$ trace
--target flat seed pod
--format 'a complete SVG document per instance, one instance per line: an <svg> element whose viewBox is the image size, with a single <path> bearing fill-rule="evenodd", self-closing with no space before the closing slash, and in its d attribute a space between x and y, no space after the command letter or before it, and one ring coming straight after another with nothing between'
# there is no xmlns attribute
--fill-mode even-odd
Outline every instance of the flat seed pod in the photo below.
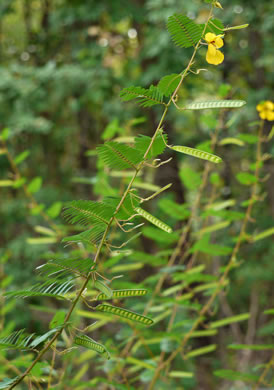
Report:
<svg viewBox="0 0 274 390"><path fill-rule="evenodd" d="M159 228L163 230L168 233L172 233L172 231L171 227L170 227L163 222L158 219L141 208L139 207L138 207L135 209L137 213L150 222Z"/></svg>
<svg viewBox="0 0 274 390"><path fill-rule="evenodd" d="M112 293L112 297L110 297L103 293L100 293L97 298L97 300L104 300L117 298L122 299L120 298L125 298L137 296L142 296L146 294L147 294L147 290L143 289L124 289L120 290L113 290Z"/></svg>
<svg viewBox="0 0 274 390"><path fill-rule="evenodd" d="M96 307L96 311L97 310L111 314L113 314L127 319L130 320L140 323L144 325L151 325L155 322L153 320L149 318L134 312L110 305L101 304Z"/></svg>
<svg viewBox="0 0 274 390"><path fill-rule="evenodd" d="M74 340L74 344L93 350L100 354L106 354L108 359L110 359L110 355L105 346L99 343L98 343L89 337L85 335L80 335L82 336L76 336Z"/></svg>
<svg viewBox="0 0 274 390"><path fill-rule="evenodd" d="M170 148L178 152L190 155L194 157L206 160L217 164L222 162L222 159L219 157L210 153L197 149L184 146L174 146Z"/></svg>
<svg viewBox="0 0 274 390"><path fill-rule="evenodd" d="M246 102L241 100L221 100L217 101L208 101L194 102L189 104L185 106L185 109L197 110L201 109L218 108L237 108L241 107L246 104Z"/></svg>

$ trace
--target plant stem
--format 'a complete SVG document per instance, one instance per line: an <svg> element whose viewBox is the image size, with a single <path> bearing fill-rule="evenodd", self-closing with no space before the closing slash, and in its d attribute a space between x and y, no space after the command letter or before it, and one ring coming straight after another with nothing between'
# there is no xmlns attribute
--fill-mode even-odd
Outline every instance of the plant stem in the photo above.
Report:
<svg viewBox="0 0 274 390"><path fill-rule="evenodd" d="M32 363L20 377L16 379L14 383L9 387L10 390L14 388L18 384L29 374L31 370L35 365L49 349L56 339L58 338L62 331L66 326L81 296L92 276L94 266L97 262L107 235L109 231L111 225L116 215L119 211L125 200L130 190L137 175L142 168L145 162L147 156L160 130L167 113L169 107L181 86L183 81L191 67L197 51L201 42L201 38L195 47L191 58L186 69L182 72L180 81L177 87L173 93L167 104L149 145L144 155L143 161L139 164L122 197L115 211L106 228L102 238L98 246L94 259L94 264L91 269L85 281L79 291L69 310L61 327L48 342L45 346L39 353L36 358ZM208 19L205 25L202 35L203 36L209 21L212 16L213 5L209 13Z"/></svg>
<svg viewBox="0 0 274 390"><path fill-rule="evenodd" d="M274 367L274 354L273 354L271 359L270 360L267 364L264 370L259 378L257 382L252 388L252 390L257 390L259 385L264 382L264 380L269 371L272 366Z"/></svg>
<svg viewBox="0 0 274 390"><path fill-rule="evenodd" d="M242 241L245 235L248 222L251 218L251 214L254 202L256 197L257 183L259 179L259 170L261 159L261 148L262 140L263 122L262 120L259 130L258 135L258 139L256 157L256 163L255 176L257 180L253 185L251 190L251 194L248 205L238 238L233 250L229 261L222 275L214 292L207 302L203 307L199 313L198 317L187 334L184 337L179 347L174 351L172 353L167 360L158 366L153 377L148 390L152 390L160 374L162 369L170 364L174 360L178 353L182 352L188 341L191 337L193 333L198 327L203 320L204 316L208 311L213 303L220 292L230 271L234 266L236 261L236 257L238 253L241 246Z"/></svg>
<svg viewBox="0 0 274 390"><path fill-rule="evenodd" d="M166 107L158 125L157 129L152 139L156 139L157 134L161 127L164 120L169 107L173 101L177 94L184 80L191 68L194 63L194 59L199 48L201 44L202 38L201 38L196 45L193 51L193 53L186 68L181 72L181 78L179 83L166 106ZM189 229L184 229L184 231L180 238L167 266L171 266L175 262L176 258L180 251L181 247L185 241ZM158 295L165 280L167 274L163 274L163 275L158 282L154 291L151 299L146 306L143 315L146 315L153 302L155 296ZM134 342L134 337L137 333L135 331L130 342L128 342L125 347L121 354L122 357L127 356ZM210 19L212 18L213 12L213 7L212 5L206 22L202 33L202 37L203 37ZM188 223L189 227L192 221ZM146 156L149 151L144 155ZM152 145L152 140L150 145Z"/></svg>
<svg viewBox="0 0 274 390"><path fill-rule="evenodd" d="M89 272L85 281L80 289L69 310L61 327L48 342L43 349L39 352L37 356L30 366L26 369L24 373L19 376L9 388L9 390L13 389L16 386L29 374L32 369L36 364L49 349L51 346L60 335L67 324L83 292L87 286L92 276L94 266L97 262L108 233L111 225L114 220L116 215L119 211L123 204L132 186L135 179L142 168L145 162L145 160L160 130L168 110L168 107L171 103L172 99L170 99L163 113L160 121L148 147L144 155L143 161L139 164L124 193L115 211L106 228L102 238L98 246L94 259L94 264ZM184 72L181 78L180 85L185 77L186 72Z"/></svg>

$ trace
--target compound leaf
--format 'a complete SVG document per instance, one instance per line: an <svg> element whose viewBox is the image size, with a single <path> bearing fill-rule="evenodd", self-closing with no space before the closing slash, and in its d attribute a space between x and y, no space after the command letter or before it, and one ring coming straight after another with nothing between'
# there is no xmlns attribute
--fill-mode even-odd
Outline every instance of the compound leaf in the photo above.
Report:
<svg viewBox="0 0 274 390"><path fill-rule="evenodd" d="M184 15L180 14L175 14L168 18L167 27L168 31L170 34L173 41L176 45L180 47L185 48L193 46L201 39L203 30L202 26L195 23L191 19Z"/></svg>
<svg viewBox="0 0 274 390"><path fill-rule="evenodd" d="M109 168L114 169L125 169L130 168L136 169L136 167L143 159L142 154L138 151L127 145L113 141L109 141L104 143L104 144L97 147L98 154L100 158Z"/></svg>
<svg viewBox="0 0 274 390"><path fill-rule="evenodd" d="M150 107L159 104L165 104L163 101L163 95L160 90L156 87L152 85L151 85L149 89L141 88L143 87L134 86L126 88L121 91L120 96L121 97L123 101L129 101L135 99L137 99L141 106L146 107Z"/></svg>
<svg viewBox="0 0 274 390"><path fill-rule="evenodd" d="M38 283L28 289L23 290L19 290L7 292L4 295L8 297L21 298L25 298L39 296L53 297L58 298L65 299L65 295L74 287L74 283L70 280L62 281L58 281L55 279L50 279L42 283Z"/></svg>
<svg viewBox="0 0 274 390"><path fill-rule="evenodd" d="M62 238L62 242L68 243L81 242L84 244L91 244L97 245L101 240L106 227L105 224L99 223L95 225L90 229L78 234Z"/></svg>
<svg viewBox="0 0 274 390"><path fill-rule="evenodd" d="M155 157L163 153L166 147L167 137L166 133L162 136L163 135L158 134L153 143L147 156L149 159L153 157ZM135 138L135 146L138 151L144 155L148 148L151 142L152 138L148 136L140 135L139 136ZM164 143L163 137L164 137L165 141Z"/></svg>
<svg viewBox="0 0 274 390"><path fill-rule="evenodd" d="M107 224L112 216L115 210L109 206L101 202L97 202L85 200L77 200L69 202L65 205L65 209L63 213L66 220L73 224L79 224L84 226L98 224Z"/></svg>
<svg viewBox="0 0 274 390"><path fill-rule="evenodd" d="M164 76L159 82L157 86L157 87L164 96L168 97L173 94L173 93L177 87L181 79L181 75L179 74L169 74L171 75Z"/></svg>

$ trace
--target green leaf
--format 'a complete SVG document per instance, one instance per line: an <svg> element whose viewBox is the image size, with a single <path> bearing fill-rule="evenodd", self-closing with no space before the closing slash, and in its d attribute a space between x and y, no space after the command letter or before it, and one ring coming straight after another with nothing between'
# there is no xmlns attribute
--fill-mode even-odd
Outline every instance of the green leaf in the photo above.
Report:
<svg viewBox="0 0 274 390"><path fill-rule="evenodd" d="M195 23L189 18L187 16L180 14L175 14L168 18L167 27L168 31L170 34L173 41L176 45L180 47L185 48L193 46L201 39L202 35L202 26Z"/></svg>
<svg viewBox="0 0 274 390"><path fill-rule="evenodd" d="M35 348L40 344L44 342L52 335L58 331L58 330L57 326L56 328L52 329L44 334L40 336L39 336L33 340L30 346L34 348Z"/></svg>
<svg viewBox="0 0 274 390"><path fill-rule="evenodd" d="M136 169L137 165L143 160L142 154L137 150L127 145L116 142L110 141L103 144L97 147L98 154L100 159L102 160L104 164L113 169L124 169L131 168Z"/></svg>
<svg viewBox="0 0 274 390"><path fill-rule="evenodd" d="M35 232L42 234L47 236L54 237L56 236L56 232L53 230L40 225L36 225L34 228Z"/></svg>
<svg viewBox="0 0 274 390"><path fill-rule="evenodd" d="M143 296L147 294L147 290L143 289L123 289L121 290L112 290L112 296L109 296L103 293L102 293L97 296L97 300L119 299L139 296Z"/></svg>
<svg viewBox="0 0 274 390"><path fill-rule="evenodd" d="M27 238L26 241L29 245L38 245L53 244L57 242L57 237L29 237L31 238Z"/></svg>
<svg viewBox="0 0 274 390"><path fill-rule="evenodd" d="M101 304L97 306L96 307L96 311L97 310L122 317L129 320L140 323L144 325L151 325L155 322L153 320L147 317L131 311L114 306L110 305Z"/></svg>
<svg viewBox="0 0 274 390"><path fill-rule="evenodd" d="M210 254L214 256L224 256L229 254L232 252L232 248L227 246L224 246L216 244L211 244L209 241L210 237L209 233L203 235L203 237L199 240L195 242L195 243L189 252L192 253L199 251L203 253Z"/></svg>
<svg viewBox="0 0 274 390"><path fill-rule="evenodd" d="M230 349L239 350L263 350L274 349L274 344L260 345L256 345L238 344L230 344L232 345L228 345L229 350Z"/></svg>
<svg viewBox="0 0 274 390"><path fill-rule="evenodd" d="M153 370L155 369L155 365L149 364L154 362L150 361L150 363L149 363L146 361L140 360L130 356L126 358L126 362L131 364L135 366L136 368L136 366L140 367L145 368L148 370ZM127 390L126 388L125 390ZM132 390L134 390L133 388Z"/></svg>
<svg viewBox="0 0 274 390"><path fill-rule="evenodd" d="M103 133L101 137L104 141L105 140L109 139L113 137L118 133L120 133L122 129L119 126L119 122L117 118L115 118L108 124Z"/></svg>
<svg viewBox="0 0 274 390"><path fill-rule="evenodd" d="M65 299L65 295L74 287L74 283L70 280L66 281L58 281L55 279L50 279L45 282L36 284L29 289L6 292L4 296L16 298L25 298L39 296L53 297L58 298Z"/></svg>
<svg viewBox="0 0 274 390"><path fill-rule="evenodd" d="M6 378L4 378L0 383L0 389L6 389L8 388L17 381L19 377L18 376L12 379Z"/></svg>
<svg viewBox="0 0 274 390"><path fill-rule="evenodd" d="M169 199L165 198L161 198L158 203L158 205L162 211L166 213L169 216L176 219L177 220L184 220L188 218L190 214L189 206L186 204L178 204L175 202Z"/></svg>
<svg viewBox="0 0 274 390"><path fill-rule="evenodd" d="M41 177L37 177L35 178L31 181L27 187L29 192L31 193L35 193L39 191L41 187L42 183L42 179Z"/></svg>
<svg viewBox="0 0 274 390"><path fill-rule="evenodd" d="M106 225L101 223L96 223L91 229L75 235L69 236L63 238L62 241L63 242L71 243L80 242L84 244L92 244L97 245L101 240L103 236L103 234L106 228Z"/></svg>
<svg viewBox="0 0 274 390"><path fill-rule="evenodd" d="M235 380L240 380L248 382L254 382L258 380L259 378L259 377L254 375L238 372L239 371L228 370L222 369L224 370L218 370L213 372L214 375L218 377L234 381Z"/></svg>
<svg viewBox="0 0 274 390"><path fill-rule="evenodd" d="M144 107L150 107L159 104L165 104L163 101L163 96L159 89L155 86L151 85L149 89L147 89L140 87L136 87L134 86L126 88L121 91L120 96L123 101L129 101L135 99L137 99L140 105Z"/></svg>
<svg viewBox="0 0 274 390"><path fill-rule="evenodd" d="M157 266L166 264L166 260L163 256L162 258L157 256L156 254L149 254L144 252L138 251L134 251L131 256L133 260L142 262L143 264L147 264L151 266ZM170 235L166 233L163 232L164 235L169 237ZM159 234L159 230L157 229L151 228L154 230L158 232ZM161 230L160 233L162 233Z"/></svg>
<svg viewBox="0 0 274 390"><path fill-rule="evenodd" d="M0 180L0 187L13 187L15 182L11 180Z"/></svg>
<svg viewBox="0 0 274 390"><path fill-rule="evenodd" d="M163 230L168 233L171 233L172 231L171 227L170 227L163 222L146 211L139 207L135 208L136 212L151 223L158 227L158 228Z"/></svg>
<svg viewBox="0 0 274 390"><path fill-rule="evenodd" d="M14 160L15 164L18 165L22 162L30 155L30 151L29 150L25 150L25 151L19 154Z"/></svg>
<svg viewBox="0 0 274 390"><path fill-rule="evenodd" d="M206 152L196 149L184 146L174 146L170 148L178 152L190 155L194 157L206 160L217 164L222 162L222 159L219 157L210 153Z"/></svg>
<svg viewBox="0 0 274 390"><path fill-rule="evenodd" d="M41 212L45 207L45 205L43 204L38 204L38 205L32 208L31 210L31 214L33 215L37 215L41 213Z"/></svg>
<svg viewBox="0 0 274 390"><path fill-rule="evenodd" d="M195 375L194 374L190 372L178 371L171 371L168 375L169 377L174 378L191 378Z"/></svg>
<svg viewBox="0 0 274 390"><path fill-rule="evenodd" d="M58 217L58 216L60 213L62 209L62 202L56 202L54 203L48 208L46 212L48 216L54 219L54 218Z"/></svg>
<svg viewBox="0 0 274 390"><path fill-rule="evenodd" d="M224 28L224 31L234 30L243 29L247 28L249 25L250 24L242 24L244 25L239 25L230 27Z"/></svg>
<svg viewBox="0 0 274 390"><path fill-rule="evenodd" d="M49 326L50 328L51 329L56 328L62 325L64 322L66 316L66 312L63 310L58 310L55 314L51 321Z"/></svg>
<svg viewBox="0 0 274 390"><path fill-rule="evenodd" d="M94 286L106 296L110 299L112 298L113 293L112 289L103 282L98 280L97 279L94 283Z"/></svg>
<svg viewBox="0 0 274 390"><path fill-rule="evenodd" d="M257 182L257 177L247 172L240 172L236 174L236 177L239 182L244 185L249 186Z"/></svg>
<svg viewBox="0 0 274 390"><path fill-rule="evenodd" d="M44 368L49 368L48 363L46 362L37 362L33 368L32 368L30 372L32 376L37 377L35 378L40 378L42 376Z"/></svg>
<svg viewBox="0 0 274 390"><path fill-rule="evenodd" d="M240 146L244 146L244 142L241 140L240 140L236 138L229 137L222 139L219 143L219 145L227 145L232 144Z"/></svg>
<svg viewBox="0 0 274 390"><path fill-rule="evenodd" d="M24 329L22 329L14 332L0 339L0 350L4 350L17 349L23 350L32 349L30 345L34 334L31 334L27 335L24 333Z"/></svg>
<svg viewBox="0 0 274 390"><path fill-rule="evenodd" d="M256 135L240 133L241 134L237 134L237 137L244 142L246 142L250 144L256 144L258 141L258 136Z"/></svg>
<svg viewBox="0 0 274 390"><path fill-rule="evenodd" d="M237 108L241 107L246 104L246 102L241 100L220 100L218 101L206 101L194 102L186 105L184 109L195 110L205 109L218 108Z"/></svg>
<svg viewBox="0 0 274 390"><path fill-rule="evenodd" d="M163 140L163 136L165 140L167 143L167 136L165 133L164 135L158 134L155 139L149 152L147 156L148 159L155 157L163 153L166 147L165 143ZM135 147L142 155L143 156L147 150L152 140L152 138L148 136L140 135L139 136L135 138Z"/></svg>
<svg viewBox="0 0 274 390"><path fill-rule="evenodd" d="M179 236L178 234L174 232L172 233L168 233L164 231L162 231L153 227L147 226L149 227L145 227L142 229L144 236L156 241L160 244L170 245L170 244L174 243L179 240Z"/></svg>
<svg viewBox="0 0 274 390"><path fill-rule="evenodd" d="M224 318L224 319L213 322L210 323L210 328L216 328L228 325L232 323L243 321L249 319L250 315L250 313L244 313L242 314L230 317Z"/></svg>
<svg viewBox="0 0 274 390"><path fill-rule="evenodd" d="M274 227L267 229L260 233L254 236L252 236L252 240L254 241L258 241L265 238L270 236L274 234Z"/></svg>
<svg viewBox="0 0 274 390"><path fill-rule="evenodd" d="M85 335L79 335L81 336L76 336L74 340L74 344L90 349L98 353L103 355L106 354L108 360L109 358L110 360L110 355L105 346L99 343L98 343L89 337Z"/></svg>
<svg viewBox="0 0 274 390"><path fill-rule="evenodd" d="M209 233L223 229L229 226L231 222L229 221L224 221L222 222L221 222L211 225L208 226L199 230L197 233L198 234L204 234Z"/></svg>
<svg viewBox="0 0 274 390"><path fill-rule="evenodd" d="M263 312L265 314L274 314L274 308L272 309L268 309Z"/></svg>
<svg viewBox="0 0 274 390"><path fill-rule="evenodd" d="M173 93L176 89L178 86L182 76L180 75L182 74L175 74L175 73L163 77L159 82L157 86L157 87L162 94L167 97L168 97L173 94Z"/></svg>
<svg viewBox="0 0 274 390"><path fill-rule="evenodd" d="M9 138L10 134L10 129L8 128L4 128L0 134L1 139L3 139L5 141Z"/></svg>
<svg viewBox="0 0 274 390"><path fill-rule="evenodd" d="M202 181L201 180L201 174L196 171L189 166L184 166L180 169L179 174L180 178L187 189L192 190L196 190L200 185Z"/></svg>
<svg viewBox="0 0 274 390"><path fill-rule="evenodd" d="M211 345L204 347L193 350L186 354L186 359L191 358L202 355L209 353L215 350L216 350L217 345L216 344L212 344L214 345Z"/></svg>
<svg viewBox="0 0 274 390"><path fill-rule="evenodd" d="M50 260L46 263L41 265L36 268L40 274L42 274L44 278L55 277L55 280L69 276L71 280L72 279L77 276L81 276L85 278L89 272L93 261L89 258L65 258L61 259L54 259Z"/></svg>
<svg viewBox="0 0 274 390"><path fill-rule="evenodd" d="M25 177L21 177L21 178L16 180L16 181L13 182L13 188L17 189L21 187L26 183L26 179Z"/></svg>
<svg viewBox="0 0 274 390"><path fill-rule="evenodd" d="M211 32L217 35L218 35L222 34L224 27L223 23L218 19L211 19L209 22L207 27L205 33Z"/></svg>
<svg viewBox="0 0 274 390"><path fill-rule="evenodd" d="M97 202L84 200L80 200L78 201L72 201L65 204L65 209L63 213L66 220L70 223L75 224L79 224L84 226L91 225L104 224L108 224L109 221L114 213L115 209L101 202Z"/></svg>
<svg viewBox="0 0 274 390"><path fill-rule="evenodd" d="M124 201L117 214L116 215L117 219L119 219L123 220L127 219L134 214L135 214L135 208L139 205L140 201L130 193L131 194L128 194L124 200ZM120 203L121 199L120 197L107 197L104 199L104 203L109 205L115 210Z"/></svg>

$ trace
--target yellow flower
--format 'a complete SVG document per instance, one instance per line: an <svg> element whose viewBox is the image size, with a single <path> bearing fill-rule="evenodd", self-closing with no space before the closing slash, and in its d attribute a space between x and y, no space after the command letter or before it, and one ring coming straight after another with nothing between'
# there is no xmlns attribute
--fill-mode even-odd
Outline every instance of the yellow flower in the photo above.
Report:
<svg viewBox="0 0 274 390"><path fill-rule="evenodd" d="M273 121L274 119L274 103L270 101L265 101L265 102L258 104L256 108L259 113L260 118L264 120Z"/></svg>
<svg viewBox="0 0 274 390"><path fill-rule="evenodd" d="M211 64L218 65L222 63L224 59L224 56L222 52L218 50L218 49L222 47L224 43L223 44L222 36L220 35L216 35L213 33L208 33L205 35L205 39L208 44L208 50L206 56L206 61Z"/></svg>

